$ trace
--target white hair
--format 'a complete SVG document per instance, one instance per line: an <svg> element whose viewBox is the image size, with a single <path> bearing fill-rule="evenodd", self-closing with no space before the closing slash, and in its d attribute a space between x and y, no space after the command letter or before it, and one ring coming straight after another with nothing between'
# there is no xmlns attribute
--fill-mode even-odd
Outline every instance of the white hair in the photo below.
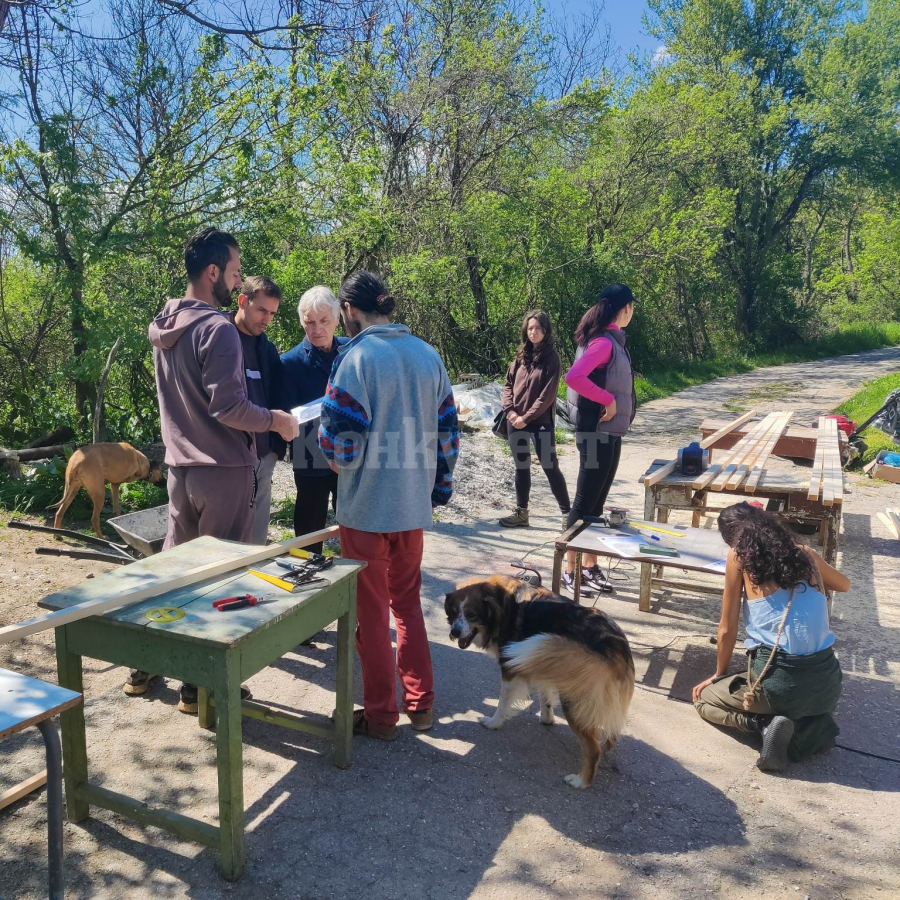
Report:
<svg viewBox="0 0 900 900"><path fill-rule="evenodd" d="M304 292L298 304L298 315L302 321L304 313L314 313L320 310L329 309L332 313L336 322L340 321L340 309L339 304L334 294L327 286L317 285Z"/></svg>

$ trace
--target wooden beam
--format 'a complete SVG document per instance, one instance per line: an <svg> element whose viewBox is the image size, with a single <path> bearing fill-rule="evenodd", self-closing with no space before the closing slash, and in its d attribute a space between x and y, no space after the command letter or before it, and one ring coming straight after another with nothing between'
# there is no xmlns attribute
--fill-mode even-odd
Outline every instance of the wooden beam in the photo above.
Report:
<svg viewBox="0 0 900 900"><path fill-rule="evenodd" d="M229 559L203 565L189 570L182 575L171 578L161 578L146 587L123 596L116 596L100 601L92 601L79 604L41 616L0 628L0 645L49 629L69 624L94 615L98 615L210 579L234 569L251 565L287 553L290 549L302 547L337 536L339 532L337 525L319 531L289 539L275 544L244 551Z"/></svg>
<svg viewBox="0 0 900 900"><path fill-rule="evenodd" d="M0 795L0 810L5 808L16 802L23 797L37 790L45 784L47 780L47 773L46 770L41 773L23 781L17 785Z"/></svg>
<svg viewBox="0 0 900 900"><path fill-rule="evenodd" d="M816 445L816 452L810 478L810 482L808 494L808 500L814 501L818 500L821 489L822 474L824 466L825 444L825 424L826 418L822 416L818 418L818 433Z"/></svg>
<svg viewBox="0 0 900 900"><path fill-rule="evenodd" d="M900 521L896 524L890 515L890 511L885 512L880 512L877 514L879 519L894 537L900 539Z"/></svg>
<svg viewBox="0 0 900 900"><path fill-rule="evenodd" d="M887 515L892 524L893 528L897 537L900 538L900 511L896 510L888 510Z"/></svg>
<svg viewBox="0 0 900 900"><path fill-rule="evenodd" d="M721 479L723 485L735 470L737 465L744 456L749 448L755 445L760 436L770 428L774 420L775 414L771 412L747 434L718 465L712 466L693 482L693 489L700 489L705 487L712 481Z"/></svg>
<svg viewBox="0 0 900 900"><path fill-rule="evenodd" d="M731 422L700 442L701 449L707 449L713 445L720 439L738 428L755 415L756 410L752 410ZM652 486L673 472L677 466L677 459L667 464L644 478L644 486Z"/></svg>
<svg viewBox="0 0 900 900"><path fill-rule="evenodd" d="M739 467L727 481L725 487L729 489L737 489L741 483L750 473L759 457L764 454L765 448L769 446L774 447L774 443L768 443L777 430L776 442L781 433L781 429L777 429L780 419L776 418L772 426L745 455Z"/></svg>
<svg viewBox="0 0 900 900"><path fill-rule="evenodd" d="M771 430L747 480L745 486L746 492L755 493L769 457L774 449L777 442L786 428L793 415L793 410L780 415L775 425Z"/></svg>

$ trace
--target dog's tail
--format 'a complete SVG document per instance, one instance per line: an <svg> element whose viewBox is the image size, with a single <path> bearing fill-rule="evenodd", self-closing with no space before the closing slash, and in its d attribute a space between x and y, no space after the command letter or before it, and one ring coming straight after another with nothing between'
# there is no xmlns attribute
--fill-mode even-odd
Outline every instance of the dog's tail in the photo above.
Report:
<svg viewBox="0 0 900 900"><path fill-rule="evenodd" d="M634 668L626 642L623 653L600 654L584 644L558 635L540 634L505 646L502 651L502 660L507 668L538 686L558 692L572 719L584 726L597 729L613 740L622 732L634 689Z"/></svg>

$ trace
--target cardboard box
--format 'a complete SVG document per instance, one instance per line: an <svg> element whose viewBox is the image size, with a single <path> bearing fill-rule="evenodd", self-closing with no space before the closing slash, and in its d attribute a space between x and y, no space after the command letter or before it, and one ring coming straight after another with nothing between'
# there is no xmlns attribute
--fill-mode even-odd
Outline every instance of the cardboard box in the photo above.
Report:
<svg viewBox="0 0 900 900"><path fill-rule="evenodd" d="M883 450L878 453L875 464L870 473L873 477L887 481L900 484L900 467L887 465L882 462L883 457L892 452L900 452L900 450L897 451Z"/></svg>

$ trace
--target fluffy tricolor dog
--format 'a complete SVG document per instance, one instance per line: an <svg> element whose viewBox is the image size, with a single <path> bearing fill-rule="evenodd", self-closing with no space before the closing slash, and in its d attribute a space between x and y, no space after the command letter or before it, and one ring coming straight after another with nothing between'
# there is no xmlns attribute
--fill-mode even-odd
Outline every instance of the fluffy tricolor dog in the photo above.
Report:
<svg viewBox="0 0 900 900"><path fill-rule="evenodd" d="M539 691L542 724L554 724L553 701L558 695L566 720L582 745L581 773L564 776L567 783L576 788L586 788L592 782L601 756L613 748L623 727L634 688L634 666L627 638L615 622L605 613L582 606L549 591L508 576L496 575L485 578L476 577L462 582L445 597L445 609L451 628L450 636L463 650L472 644L494 654L499 660L502 678L498 709L492 717L483 717L482 725L495 730L516 713L515 704L528 699L531 685Z"/></svg>

